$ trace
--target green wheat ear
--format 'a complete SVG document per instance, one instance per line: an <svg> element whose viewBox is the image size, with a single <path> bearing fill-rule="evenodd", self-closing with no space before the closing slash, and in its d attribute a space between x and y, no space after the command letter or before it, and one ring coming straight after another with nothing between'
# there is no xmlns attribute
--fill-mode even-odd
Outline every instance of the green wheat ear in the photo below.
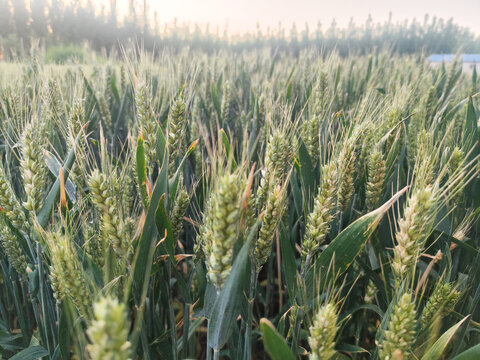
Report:
<svg viewBox="0 0 480 360"><path fill-rule="evenodd" d="M405 293L400 298L398 302L394 307L386 330L384 330L382 343L379 345L380 351L379 350L380 359L385 360L407 360L412 359L412 351L415 340L416 332L416 317L415 302L412 301L412 295L409 293Z"/></svg>
<svg viewBox="0 0 480 360"><path fill-rule="evenodd" d="M183 186L183 176L178 185L179 190L175 199L173 208L170 215L172 228L173 237L176 243L179 240L183 233L183 219L186 212L190 203L190 197L188 193Z"/></svg>
<svg viewBox="0 0 480 360"><path fill-rule="evenodd" d="M145 85L140 85L135 94L135 102L138 133L143 134L143 141L147 163L151 165L154 161L156 156L156 135L158 126L154 114L152 103L148 89Z"/></svg>
<svg viewBox="0 0 480 360"><path fill-rule="evenodd" d="M335 337L338 329L337 326L337 310L334 304L328 303L328 304L321 306L314 315L313 324L309 329L310 334L308 338L308 342L311 349L309 359L314 360L328 360L332 358L335 353Z"/></svg>
<svg viewBox="0 0 480 360"><path fill-rule="evenodd" d="M304 265L308 265L311 259L318 251L321 245L324 241L330 230L330 223L333 218L336 198L335 193L337 186L338 173L336 163L332 161L322 167L322 178L318 193L315 199L313 211L308 215L307 220L305 233L302 246L302 260Z"/></svg>
<svg viewBox="0 0 480 360"><path fill-rule="evenodd" d="M302 132L302 138L309 153L314 165L317 163L319 157L320 143L320 128L323 121L327 97L327 76L325 72L321 72L319 80L311 96L309 104L310 111L308 120L304 121Z"/></svg>
<svg viewBox="0 0 480 360"><path fill-rule="evenodd" d="M278 185L273 188L267 198L262 226L260 229L258 239L255 245L255 258L258 273L269 258L275 232L285 210L285 201L286 191Z"/></svg>
<svg viewBox="0 0 480 360"><path fill-rule="evenodd" d="M257 209L263 209L265 202L270 191L271 181L274 180L278 185L284 182L289 172L292 161L291 162L292 145L287 135L282 131L274 130L272 135L269 138L265 152L264 171L256 196Z"/></svg>
<svg viewBox="0 0 480 360"><path fill-rule="evenodd" d="M43 198L47 183L47 169L45 163L45 159L42 146L43 144L43 139L38 134L33 122L26 125L22 138L21 145L22 154L21 163L21 169L24 186L27 199L23 204L26 209L35 214L40 210L43 204Z"/></svg>
<svg viewBox="0 0 480 360"><path fill-rule="evenodd" d="M222 101L221 108L221 114L222 118L221 120L225 127L229 119L230 109L230 85L228 81L227 80L224 84Z"/></svg>
<svg viewBox="0 0 480 360"><path fill-rule="evenodd" d="M344 147L340 153L338 159L338 190L337 197L338 207L341 211L345 212L350 204L355 190L354 178L356 158L356 155L353 143L350 140Z"/></svg>
<svg viewBox="0 0 480 360"><path fill-rule="evenodd" d="M87 351L92 360L103 360L108 359L123 360L127 360L131 359L129 355L130 345L128 338L129 327L126 318L126 312L125 305L110 297L105 297L96 302L93 307L94 318L87 330L87 334L91 342L87 347Z"/></svg>
<svg viewBox="0 0 480 360"><path fill-rule="evenodd" d="M76 101L73 106L69 117L68 118L68 142L71 148L75 148L75 159L71 170L69 176L79 189L85 187L85 169L87 165L86 162L87 154L85 148L86 138L85 134L80 135L82 139L77 145L75 139L82 129L86 122L85 117L84 103L81 101Z"/></svg>
<svg viewBox="0 0 480 360"><path fill-rule="evenodd" d="M111 172L108 178L106 174L100 173L96 168L87 181L92 202L102 216L101 226L102 234L104 241L103 246L106 250L106 244L110 243L120 259L124 259L130 245L125 237L124 230L124 224L118 207L122 199L117 199L117 195L121 195L116 190L116 176L115 172Z"/></svg>
<svg viewBox="0 0 480 360"><path fill-rule="evenodd" d="M371 211L374 210L379 201L380 197L382 193L385 179L385 174L386 170L385 163L382 153L379 149L374 149L370 155L368 161L368 180L366 186L366 203L367 211Z"/></svg>
<svg viewBox="0 0 480 360"><path fill-rule="evenodd" d="M394 249L394 257L392 261L392 268L395 274L398 283L412 271L428 234L433 220L432 214L435 204L435 192L430 186L422 189L417 190L408 198L403 217L398 222L398 230L395 236L397 243Z"/></svg>
<svg viewBox="0 0 480 360"><path fill-rule="evenodd" d="M225 174L219 179L211 196L208 212L205 216L201 237L203 236L203 251L206 256L206 262L208 270L208 277L219 290L230 273L232 262L233 252L233 248L238 237L241 216L240 205L242 191L241 182L237 174Z"/></svg>
<svg viewBox="0 0 480 360"><path fill-rule="evenodd" d="M186 106L182 92L172 105L168 120L168 138L169 160L169 173L171 177L175 173L177 164L185 152L185 146Z"/></svg>
<svg viewBox="0 0 480 360"><path fill-rule="evenodd" d="M464 168L465 162L465 156L463 151L457 147L455 147L452 152L450 159L447 165L449 179L453 179L454 183L456 179L455 189L461 189L457 193L452 196L451 203L454 205L459 206L461 203L465 181L465 172Z"/></svg>
<svg viewBox="0 0 480 360"><path fill-rule="evenodd" d="M58 124L63 116L65 112L65 107L64 102L62 96L62 92L58 82L54 79L49 79L47 83L46 90L47 101L46 102L48 105L46 111L53 119Z"/></svg>
<svg viewBox="0 0 480 360"><path fill-rule="evenodd" d="M436 286L432 294L428 300L422 312L421 320L422 328L425 329L432 324L435 320L440 320L451 312L452 312L456 304L461 297L461 293L452 287L451 283L446 283L444 284L440 284Z"/></svg>
<svg viewBox="0 0 480 360"><path fill-rule="evenodd" d="M7 178L3 165L0 162L0 203L3 208L5 212L5 215L17 229L26 231L29 227L27 220L22 207L15 195L12 187L10 182Z"/></svg>
<svg viewBox="0 0 480 360"><path fill-rule="evenodd" d="M0 220L0 242L13 267L19 276L23 281L27 280L27 262L16 236L11 230L4 222L3 220Z"/></svg>
<svg viewBox="0 0 480 360"><path fill-rule="evenodd" d="M91 294L86 283L86 274L78 258L69 235L63 234L59 232L54 232L45 234L45 239L50 251L51 256L50 275L51 282L57 301L61 302L67 296L75 306L79 314L85 319L89 319L91 314L91 309L92 305Z"/></svg>

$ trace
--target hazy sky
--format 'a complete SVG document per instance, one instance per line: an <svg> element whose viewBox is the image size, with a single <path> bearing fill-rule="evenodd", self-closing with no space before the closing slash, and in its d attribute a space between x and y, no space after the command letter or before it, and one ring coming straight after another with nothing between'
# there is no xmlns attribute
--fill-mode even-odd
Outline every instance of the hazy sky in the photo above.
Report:
<svg viewBox="0 0 480 360"><path fill-rule="evenodd" d="M280 20L287 30L294 21L301 30L308 23L311 30L315 28L319 19L324 28L328 27L334 17L340 26L346 26L352 16L357 24L364 23L370 13L373 18L374 22L382 22L388 19L389 12L393 13L393 21L416 18L422 22L426 13L447 19L453 17L456 23L469 27L476 33L480 35L480 0L310 0L166 0L146 0L152 12L156 9L160 23L171 22L176 18L179 23L192 23L196 22L202 24L210 23L213 27L219 26L223 29L228 22L229 33L238 33L255 30L258 22L263 30L268 26L276 28ZM128 0L118 0L119 6L124 7ZM137 2L142 4L143 0Z"/></svg>

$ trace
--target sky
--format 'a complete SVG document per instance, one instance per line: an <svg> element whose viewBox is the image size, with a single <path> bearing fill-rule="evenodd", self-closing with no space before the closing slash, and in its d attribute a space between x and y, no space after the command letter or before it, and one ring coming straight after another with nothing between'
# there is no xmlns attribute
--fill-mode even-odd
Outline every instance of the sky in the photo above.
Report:
<svg viewBox="0 0 480 360"><path fill-rule="evenodd" d="M171 23L176 19L179 24L188 23L198 23L202 25L209 23L211 27L224 29L226 25L230 34L239 34L256 30L258 23L263 31L268 27L278 29L278 23L282 22L283 27L289 29L292 23L296 23L299 29L303 29L306 22L310 29L315 29L319 20L324 29L328 27L334 17L339 26L345 27L352 17L357 24L363 24L370 13L375 23L387 21L390 11L394 22L415 18L422 22L425 14L446 19L451 17L460 25L468 27L480 36L480 0L147 0L151 15L157 10L160 23ZM119 8L124 10L129 0L118 0ZM137 0L141 5L144 0Z"/></svg>

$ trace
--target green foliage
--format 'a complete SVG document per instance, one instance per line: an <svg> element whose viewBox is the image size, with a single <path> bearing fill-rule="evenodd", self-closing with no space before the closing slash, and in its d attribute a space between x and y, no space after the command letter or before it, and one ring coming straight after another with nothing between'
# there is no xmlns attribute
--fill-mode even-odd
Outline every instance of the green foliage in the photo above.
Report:
<svg viewBox="0 0 480 360"><path fill-rule="evenodd" d="M282 56L263 51L239 53L228 51L207 55L191 49L178 54L166 52L153 59L126 47L122 63L111 58L104 65L45 65L35 56L27 65L13 64L0 68L0 114L0 352L3 358L86 359L159 359L225 358L250 360L254 358L396 359L475 358L478 351L480 284L479 216L480 192L476 96L468 96L474 81L469 74L461 74L458 62L430 69L424 59L380 51L364 56L341 57L337 52L320 56L313 50Z"/></svg>
<svg viewBox="0 0 480 360"><path fill-rule="evenodd" d="M48 47L46 51L45 60L50 63L60 64L64 64L72 62L79 63L83 63L85 58L85 54L84 49L78 46L74 45L54 45Z"/></svg>
<svg viewBox="0 0 480 360"><path fill-rule="evenodd" d="M264 318L260 320L260 327L262 332L264 344L268 353L273 360L278 360L285 359L290 360L295 359L285 340L282 337L275 328L273 324L267 319Z"/></svg>

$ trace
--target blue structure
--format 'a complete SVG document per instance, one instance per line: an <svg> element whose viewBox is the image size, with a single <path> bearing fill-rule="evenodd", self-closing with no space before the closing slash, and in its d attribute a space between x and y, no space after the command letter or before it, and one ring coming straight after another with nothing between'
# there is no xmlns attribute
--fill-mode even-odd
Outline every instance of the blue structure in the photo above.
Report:
<svg viewBox="0 0 480 360"><path fill-rule="evenodd" d="M432 63L450 62L452 61L456 58L457 54L433 54L427 59ZM463 63L475 63L480 64L480 54L463 54L459 56Z"/></svg>

